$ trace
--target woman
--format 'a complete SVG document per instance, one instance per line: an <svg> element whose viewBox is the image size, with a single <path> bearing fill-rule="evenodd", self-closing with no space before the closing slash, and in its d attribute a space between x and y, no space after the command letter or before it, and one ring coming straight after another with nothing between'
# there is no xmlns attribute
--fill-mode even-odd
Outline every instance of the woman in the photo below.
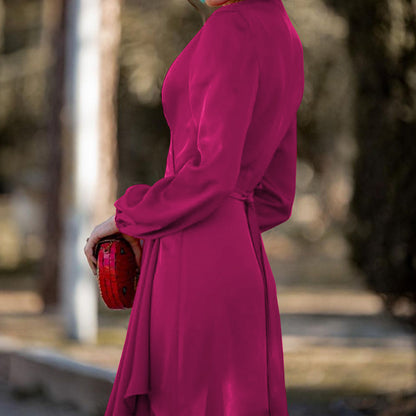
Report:
<svg viewBox="0 0 416 416"><path fill-rule="evenodd" d="M275 280L264 249L261 233L285 221L290 217L295 193L297 112L303 96L304 82L302 44L280 0L242 0L238 1L206 0L208 6L218 6L169 68L162 87L162 102L165 116L171 131L171 141L167 159L165 176L151 186L146 184L132 185L115 203L116 215L94 229L84 250L94 273L96 262L91 250L100 237L121 231L134 247L141 272L118 370L105 416L288 416L287 408L281 330Z"/></svg>

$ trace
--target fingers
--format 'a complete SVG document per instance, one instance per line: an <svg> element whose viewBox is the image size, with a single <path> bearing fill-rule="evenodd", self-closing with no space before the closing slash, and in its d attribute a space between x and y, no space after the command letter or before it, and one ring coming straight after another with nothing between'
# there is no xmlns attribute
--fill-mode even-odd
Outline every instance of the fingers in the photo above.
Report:
<svg viewBox="0 0 416 416"><path fill-rule="evenodd" d="M137 246L132 247L135 257L137 266L140 267L141 265L142 253L142 249L139 243Z"/></svg>
<svg viewBox="0 0 416 416"><path fill-rule="evenodd" d="M95 276L97 273L97 260L94 255L93 251L95 246L101 238L114 233L118 232L115 222L114 216L112 216L105 221L94 228L90 236L87 240L86 244L84 248L84 252L87 258L88 263Z"/></svg>
<svg viewBox="0 0 416 416"><path fill-rule="evenodd" d="M89 266L95 276L97 273L97 260L94 254L94 248L98 242L103 236L99 229L95 227L90 237L88 238L84 247L84 252L87 259ZM136 238L122 233L122 235L126 241L130 244L134 254L137 266L139 267L141 266L142 254L143 249L140 240Z"/></svg>
<svg viewBox="0 0 416 416"><path fill-rule="evenodd" d="M137 266L140 267L141 263L142 253L142 247L140 243L140 240L134 237L124 234L122 234L124 239L129 243L134 253Z"/></svg>
<svg viewBox="0 0 416 416"><path fill-rule="evenodd" d="M86 256L89 266L91 269L94 275L98 274L97 273L97 260L94 255L93 251L95 246L98 241L97 237L93 237L93 233L87 240L86 244L84 248L84 252Z"/></svg>
<svg viewBox="0 0 416 416"><path fill-rule="evenodd" d="M88 262L91 269L94 275L97 275L97 270L96 261L94 261L90 259L88 259Z"/></svg>

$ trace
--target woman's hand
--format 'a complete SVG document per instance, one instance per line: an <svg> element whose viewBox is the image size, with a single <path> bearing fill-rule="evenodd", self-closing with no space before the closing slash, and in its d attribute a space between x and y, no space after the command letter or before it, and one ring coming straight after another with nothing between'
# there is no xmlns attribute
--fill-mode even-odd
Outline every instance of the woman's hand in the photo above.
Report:
<svg viewBox="0 0 416 416"><path fill-rule="evenodd" d="M115 233L120 233L115 221L115 216L113 215L105 221L94 228L89 238L87 238L87 242L84 248L84 252L87 258L90 267L95 276L97 273L97 260L94 255L94 248L98 241L102 238ZM131 236L121 233L123 237L131 246L134 253L137 265L140 267L141 262L142 248L140 244L140 239L135 238Z"/></svg>
<svg viewBox="0 0 416 416"><path fill-rule="evenodd" d="M140 243L140 239L138 239L129 235L122 233L121 233L123 237L130 245L133 251L135 258L137 266L140 267L141 263L142 255L142 247Z"/></svg>

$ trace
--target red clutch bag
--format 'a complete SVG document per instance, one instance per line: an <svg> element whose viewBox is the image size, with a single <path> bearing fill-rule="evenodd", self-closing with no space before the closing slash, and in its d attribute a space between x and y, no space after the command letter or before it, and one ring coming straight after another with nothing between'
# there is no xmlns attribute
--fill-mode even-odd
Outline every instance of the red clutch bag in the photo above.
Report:
<svg viewBox="0 0 416 416"><path fill-rule="evenodd" d="M136 264L134 253L129 243L123 238L121 234L116 233L105 237L99 240L94 248L94 254L97 261L97 279L102 299L109 309L128 309L132 307L140 272L140 268Z"/></svg>

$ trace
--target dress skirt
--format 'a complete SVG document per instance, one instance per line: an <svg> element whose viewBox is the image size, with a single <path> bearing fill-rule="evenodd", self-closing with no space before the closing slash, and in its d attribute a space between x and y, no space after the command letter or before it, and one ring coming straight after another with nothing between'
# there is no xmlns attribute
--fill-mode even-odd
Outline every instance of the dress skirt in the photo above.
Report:
<svg viewBox="0 0 416 416"><path fill-rule="evenodd" d="M226 198L222 206L206 219L180 232L163 237L144 241L141 272L117 375L105 415L170 416L287 416L281 333L275 281L260 237L262 262L265 270L265 276L258 261L250 227L247 204L237 198Z"/></svg>

